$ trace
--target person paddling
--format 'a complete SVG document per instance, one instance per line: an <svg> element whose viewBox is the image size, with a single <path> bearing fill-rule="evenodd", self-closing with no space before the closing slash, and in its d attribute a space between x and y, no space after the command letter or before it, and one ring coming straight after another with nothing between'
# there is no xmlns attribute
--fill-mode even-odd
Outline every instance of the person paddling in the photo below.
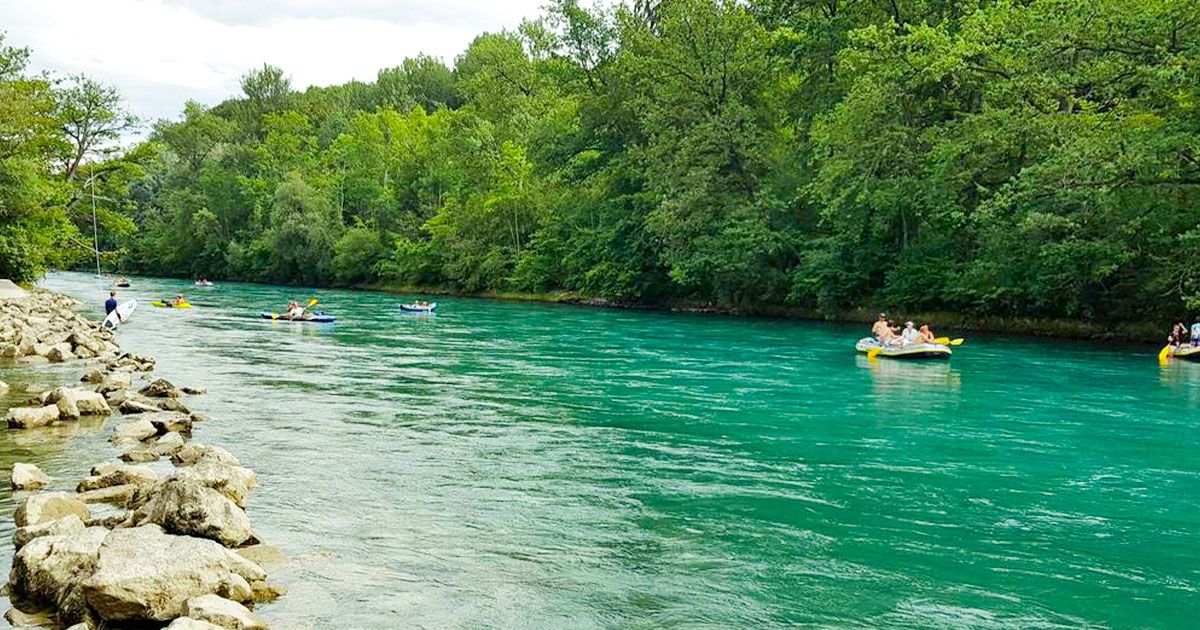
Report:
<svg viewBox="0 0 1200 630"><path fill-rule="evenodd" d="M936 343L936 337L927 323L918 329L917 343L931 344Z"/></svg>

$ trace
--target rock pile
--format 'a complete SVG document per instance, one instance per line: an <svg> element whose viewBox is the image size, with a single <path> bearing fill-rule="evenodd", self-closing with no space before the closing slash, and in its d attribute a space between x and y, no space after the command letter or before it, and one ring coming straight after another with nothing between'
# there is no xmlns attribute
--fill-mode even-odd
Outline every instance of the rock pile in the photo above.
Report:
<svg viewBox="0 0 1200 630"><path fill-rule="evenodd" d="M281 590L268 584L265 570L249 558L274 558L282 554L258 541L244 508L258 477L223 448L188 443L196 417L180 399L205 393L201 388L178 387L160 377L137 389L137 374L154 371L154 358L120 353L113 336L72 311L73 301L52 293L34 292L24 299L0 300L0 356L31 363L80 361L87 370L77 386L53 388L6 412L9 429L25 430L77 421L84 416L115 417L109 440L121 450L121 462L97 463L72 492L42 491L27 495L14 515L13 543L17 550L9 578L10 593L30 611L10 610L6 617L29 624L48 608L57 623L75 630L130 624L138 627L264 629L268 626L248 608L278 596ZM52 487L54 482L33 464L15 464L10 482L16 491ZM143 464L168 457L173 469L164 475ZM94 504L107 504L119 510L100 517L92 513Z"/></svg>

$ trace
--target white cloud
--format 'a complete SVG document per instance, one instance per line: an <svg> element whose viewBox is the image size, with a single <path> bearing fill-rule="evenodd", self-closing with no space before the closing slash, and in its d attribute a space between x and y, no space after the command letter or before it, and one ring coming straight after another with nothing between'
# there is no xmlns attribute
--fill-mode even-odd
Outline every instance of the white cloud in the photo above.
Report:
<svg viewBox="0 0 1200 630"><path fill-rule="evenodd" d="M544 0L491 1L485 0L447 0L439 4L412 0L269 0L258 2L237 0L57 0L50 2L0 2L0 24L7 34L7 44L32 47L34 67L60 74L85 73L120 88L134 113L148 120L176 116L188 98L213 104L239 92L238 79L243 73L266 62L284 68L296 88L343 83L352 79L373 80L377 71L422 52L451 62L480 32L515 28L523 17L536 17Z"/></svg>

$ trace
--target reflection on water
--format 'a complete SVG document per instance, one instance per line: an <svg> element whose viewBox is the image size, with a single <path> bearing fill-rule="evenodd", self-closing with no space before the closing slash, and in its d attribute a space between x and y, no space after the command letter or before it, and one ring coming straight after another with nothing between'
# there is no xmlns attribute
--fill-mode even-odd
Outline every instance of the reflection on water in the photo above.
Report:
<svg viewBox="0 0 1200 630"><path fill-rule="evenodd" d="M852 351L861 329L804 323L674 315L443 298L436 317L403 316L397 305L426 297L322 290L320 308L339 317L334 326L265 321L257 314L311 293L293 288L222 284L201 294L182 282L138 278L124 297L171 295L183 288L199 305L191 311L143 308L119 334L125 349L158 356L161 377L210 389L187 404L213 419L196 427L196 440L227 446L260 474L261 482L248 507L257 532L294 559L273 574L291 593L259 611L277 628L467 627L577 628L956 627L1191 627L1200 598L1200 405L1191 366L1160 372L1153 355L1091 345L1008 339L971 339L947 362L867 364ZM96 462L117 454L107 442L89 433L40 439L0 433L0 459L35 461L68 489ZM45 283L83 299L98 314L105 292L85 275L60 274ZM12 508L13 497L0 491L0 508ZM4 380L52 378L10 374Z"/></svg>
<svg viewBox="0 0 1200 630"><path fill-rule="evenodd" d="M1171 360L1161 367L1159 372L1161 382L1175 395L1188 402L1187 406L1192 408L1200 406L1200 362L1176 360Z"/></svg>

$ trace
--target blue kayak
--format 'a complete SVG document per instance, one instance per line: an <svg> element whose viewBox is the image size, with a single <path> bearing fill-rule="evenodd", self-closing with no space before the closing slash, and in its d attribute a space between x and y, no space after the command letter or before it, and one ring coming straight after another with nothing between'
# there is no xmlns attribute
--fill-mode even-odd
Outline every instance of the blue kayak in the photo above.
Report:
<svg viewBox="0 0 1200 630"><path fill-rule="evenodd" d="M260 312L260 318L284 321L306 322L317 323L331 323L336 321L336 317L332 315L319 312L311 314L311 317L300 319L289 320L284 316L278 313L264 312Z"/></svg>

